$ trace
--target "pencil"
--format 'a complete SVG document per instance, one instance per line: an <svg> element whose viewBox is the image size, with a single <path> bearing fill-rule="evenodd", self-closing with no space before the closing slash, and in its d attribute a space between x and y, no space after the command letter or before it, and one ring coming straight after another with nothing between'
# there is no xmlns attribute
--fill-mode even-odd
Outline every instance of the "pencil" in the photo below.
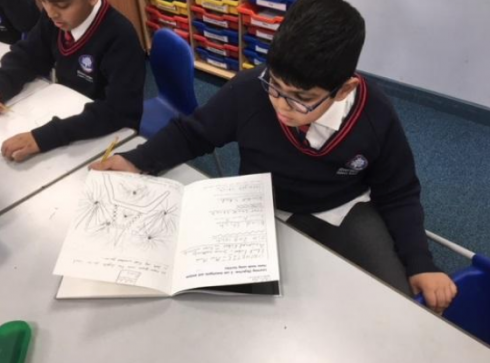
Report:
<svg viewBox="0 0 490 363"><path fill-rule="evenodd" d="M11 108L2 103L0 103L0 111L2 112L6 112L11 111Z"/></svg>
<svg viewBox="0 0 490 363"><path fill-rule="evenodd" d="M118 137L116 137L114 141L109 145L104 154L102 158L102 162L105 162L110 155L116 145L118 141Z"/></svg>

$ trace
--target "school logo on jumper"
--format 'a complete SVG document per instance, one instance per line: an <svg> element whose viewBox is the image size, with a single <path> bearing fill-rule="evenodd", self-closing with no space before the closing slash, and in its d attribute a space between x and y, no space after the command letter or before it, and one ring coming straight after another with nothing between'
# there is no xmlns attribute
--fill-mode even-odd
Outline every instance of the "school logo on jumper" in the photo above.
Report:
<svg viewBox="0 0 490 363"><path fill-rule="evenodd" d="M336 174L341 175L356 175L361 171L365 169L368 165L368 160L362 155L356 155L356 156L346 163L345 168L339 168Z"/></svg>
<svg viewBox="0 0 490 363"><path fill-rule="evenodd" d="M95 67L95 62L93 57L89 55L83 55L78 59L81 70L77 69L77 76L89 82L93 83L94 81L93 77L90 74L94 71Z"/></svg>
<svg viewBox="0 0 490 363"><path fill-rule="evenodd" d="M92 56L88 55L83 55L79 58L79 62L80 66L84 72L88 73L92 73L94 69L94 59Z"/></svg>
<svg viewBox="0 0 490 363"><path fill-rule="evenodd" d="M356 155L355 157L348 162L346 166L350 169L359 171L364 169L368 166L368 162L366 158L362 155Z"/></svg>

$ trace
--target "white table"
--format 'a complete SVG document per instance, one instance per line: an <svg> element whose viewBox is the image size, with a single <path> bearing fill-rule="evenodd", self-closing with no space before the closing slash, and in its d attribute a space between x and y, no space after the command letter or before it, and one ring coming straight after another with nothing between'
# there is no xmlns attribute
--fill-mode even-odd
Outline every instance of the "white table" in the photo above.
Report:
<svg viewBox="0 0 490 363"><path fill-rule="evenodd" d="M165 299L54 300L60 278L51 274L87 172L81 169L48 188L0 217L0 323L21 318L36 327L28 361L38 363L167 362L178 363L279 362L392 363L397 362L490 363L490 349L376 280L284 224L277 221L283 297L236 296L232 297L192 294ZM185 165L172 170L166 175L186 183L203 178L202 174ZM142 139L138 137L126 144L131 148Z"/></svg>
<svg viewBox="0 0 490 363"><path fill-rule="evenodd" d="M0 60L2 56L3 58L3 55L10 51L10 45L5 43L0 42Z"/></svg>
<svg viewBox="0 0 490 363"><path fill-rule="evenodd" d="M45 187L101 155L117 135L120 143L134 136L135 131L127 128L99 138L81 141L73 143L65 147L61 147L48 152L39 154L21 163L13 162L0 156L0 175L2 175L2 184L0 188L0 214L31 196ZM90 99L68 88L58 84L51 84L42 80L38 80L24 88L23 92L7 103L12 110L0 116L0 144L9 137L21 132L26 132L51 120L54 115L64 118L81 112L84 106Z"/></svg>

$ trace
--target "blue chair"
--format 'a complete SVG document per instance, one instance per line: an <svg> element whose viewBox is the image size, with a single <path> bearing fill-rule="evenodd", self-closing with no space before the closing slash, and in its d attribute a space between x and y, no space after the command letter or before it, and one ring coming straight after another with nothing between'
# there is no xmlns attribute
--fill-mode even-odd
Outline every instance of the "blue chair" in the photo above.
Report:
<svg viewBox="0 0 490 363"><path fill-rule="evenodd" d="M458 289L458 293L449 308L444 311L443 317L490 345L490 259L485 256L471 252L427 230L429 238L443 245L457 253L471 260L471 265L451 275L451 277ZM425 301L422 295L418 295L415 300L425 305Z"/></svg>
<svg viewBox="0 0 490 363"><path fill-rule="evenodd" d="M161 29L154 34L150 56L150 64L158 90L158 96L144 102L144 111L140 126L140 134L145 137L150 137L170 122L170 120L179 114L190 115L198 106L194 91L194 61L192 51L189 45L179 36L174 32L168 29Z"/></svg>
<svg viewBox="0 0 490 363"><path fill-rule="evenodd" d="M194 60L191 48L182 38L170 29L160 29L154 34L150 56L150 64L158 90L158 96L145 101L143 114L140 125L140 135L149 138L167 125L175 117L180 114L189 115L197 108L198 104L195 96L194 85ZM223 176L222 169L217 154L213 153L219 174Z"/></svg>

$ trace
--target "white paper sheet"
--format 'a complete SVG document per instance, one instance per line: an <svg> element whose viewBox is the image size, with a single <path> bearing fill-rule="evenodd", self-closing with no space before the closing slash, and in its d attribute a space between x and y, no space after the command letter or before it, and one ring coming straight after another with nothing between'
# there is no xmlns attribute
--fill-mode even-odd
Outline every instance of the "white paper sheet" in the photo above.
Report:
<svg viewBox="0 0 490 363"><path fill-rule="evenodd" d="M54 273L59 275L153 288L164 292L169 290L169 284L172 272L178 222L180 216L183 187L180 183L166 179L127 173L90 171L84 190L80 198L78 209L62 248Z"/></svg>

